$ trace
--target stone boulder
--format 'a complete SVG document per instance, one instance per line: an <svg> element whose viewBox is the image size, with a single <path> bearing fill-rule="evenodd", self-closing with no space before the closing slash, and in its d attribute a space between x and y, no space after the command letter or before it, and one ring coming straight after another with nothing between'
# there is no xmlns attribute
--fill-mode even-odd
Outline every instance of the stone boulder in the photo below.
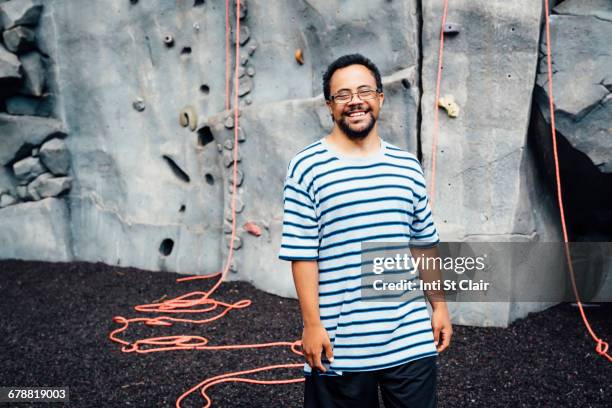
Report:
<svg viewBox="0 0 612 408"><path fill-rule="evenodd" d="M39 176L28 185L28 195L34 200L38 200L49 197L54 197L70 189L72 180L70 177L54 177L49 173L44 173Z"/></svg>
<svg viewBox="0 0 612 408"><path fill-rule="evenodd" d="M33 26L37 25L43 8L39 1L27 0L19 0L17 1L11 1L0 4L0 29L8 30L16 26L26 25L29 26Z"/></svg>
<svg viewBox="0 0 612 408"><path fill-rule="evenodd" d="M20 56L20 59L22 64L23 78L23 84L19 91L23 94L37 96L41 96L46 82L45 68L40 54L36 52L31 52Z"/></svg>
<svg viewBox="0 0 612 408"><path fill-rule="evenodd" d="M24 115L33 116L50 117L53 113L53 103L54 99L51 95L45 94L41 98L23 95L16 95L9 97L5 100L7 114L15 115Z"/></svg>
<svg viewBox="0 0 612 408"><path fill-rule="evenodd" d="M612 1L590 1L586 4L582 1L566 0L554 10L561 14L551 16L551 40L556 129L571 145L575 149L587 155L593 164L603 173L612 173L612 83L612 50L609 45L612 34ZM536 95L537 107L547 123L550 123L546 61L546 35L542 32L539 72L537 79Z"/></svg>
<svg viewBox="0 0 612 408"><path fill-rule="evenodd" d="M50 172L57 176L67 174L70 167L70 154L65 142L61 139L55 138L44 143L40 148L38 153L45 167L49 169Z"/></svg>
<svg viewBox="0 0 612 408"><path fill-rule="evenodd" d="M0 193L0 208L3 208L14 204L18 202L16 198L11 195L7 193Z"/></svg>
<svg viewBox="0 0 612 408"><path fill-rule="evenodd" d="M28 157L19 161L18 161L13 164L13 169L15 176L21 185L27 184L29 182L45 172L46 170L42 164L39 158L33 157Z"/></svg>
<svg viewBox="0 0 612 408"><path fill-rule="evenodd" d="M0 255L0 259L43 260L53 262L68 262L73 260L71 245L70 220L65 200L52 198L44 200L13 205L0 209Z"/></svg>
<svg viewBox="0 0 612 408"><path fill-rule="evenodd" d="M23 149L27 149L28 155L32 146L41 144L45 140L53 135L61 134L65 135L65 129L61 121L55 119L30 116L16 116L0 113L0 147L0 165L5 165L14 160L16 154Z"/></svg>
<svg viewBox="0 0 612 408"><path fill-rule="evenodd" d="M1 43L0 45L0 85L6 86L7 84L14 83L20 80L22 76L20 72L21 64L17 56L8 51Z"/></svg>
<svg viewBox="0 0 612 408"><path fill-rule="evenodd" d="M14 177L10 168L4 166L0 166L0 193L7 192L14 193Z"/></svg>
<svg viewBox="0 0 612 408"><path fill-rule="evenodd" d="M566 0L563 1L553 9L554 13L563 15L586 16L590 16L598 18L602 20L612 21L612 3L608 0Z"/></svg>
<svg viewBox="0 0 612 408"><path fill-rule="evenodd" d="M22 26L18 26L3 32L4 43L7 49L12 52L17 53L22 53L25 51L31 50L35 45L35 35L34 31Z"/></svg>

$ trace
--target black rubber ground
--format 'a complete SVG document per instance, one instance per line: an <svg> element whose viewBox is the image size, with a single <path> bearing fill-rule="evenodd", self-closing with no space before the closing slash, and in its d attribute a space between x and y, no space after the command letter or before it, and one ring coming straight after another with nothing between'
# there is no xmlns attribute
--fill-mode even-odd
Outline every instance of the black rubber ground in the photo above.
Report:
<svg viewBox="0 0 612 408"><path fill-rule="evenodd" d="M299 357L282 348L241 351L175 351L142 355L121 353L119 346L108 339L109 332L118 326L111 321L113 316L135 317L134 305L151 302L165 295L169 298L212 286L213 281L174 282L181 275L87 263L53 263L12 261L0 261L0 386L67 386L70 390L70 404L12 404L17 407L67 406L74 407L174 407L175 401L183 392L206 378L227 372L273 364L302 362ZM612 365L594 353L594 345L583 326L577 309L568 304L563 304L515 322L508 328L481 328L455 325L452 346L439 356L439 407L612 407ZM125 336L128 340L174 334L194 334L208 337L211 345L251 343L298 339L301 335L301 319L297 301L267 294L244 282L225 282L213 297L230 303L247 297L254 302L249 308L230 312L225 318L204 326L181 325L170 328L135 327ZM301 407L303 399L303 383L284 385L257 385L232 383L216 386L210 392L214 407ZM610 341L612 337L612 304L603 304L598 308L586 309L592 324L599 335ZM301 369L252 376L261 379L301 377ZM202 407L203 399L197 393L183 403L183 407Z"/></svg>

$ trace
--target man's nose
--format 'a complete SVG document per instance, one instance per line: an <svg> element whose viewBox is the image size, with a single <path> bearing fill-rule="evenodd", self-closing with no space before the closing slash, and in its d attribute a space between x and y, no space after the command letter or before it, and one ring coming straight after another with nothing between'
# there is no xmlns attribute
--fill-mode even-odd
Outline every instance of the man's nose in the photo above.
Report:
<svg viewBox="0 0 612 408"><path fill-rule="evenodd" d="M352 107L356 105L362 105L363 103L363 101L359 98L358 94L354 94L351 101L348 104L349 107Z"/></svg>

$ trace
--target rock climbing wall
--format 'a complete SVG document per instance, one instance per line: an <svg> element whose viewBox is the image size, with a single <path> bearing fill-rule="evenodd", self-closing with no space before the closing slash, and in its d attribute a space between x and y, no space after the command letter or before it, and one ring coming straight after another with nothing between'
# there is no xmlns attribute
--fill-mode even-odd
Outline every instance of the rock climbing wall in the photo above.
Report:
<svg viewBox="0 0 612 408"><path fill-rule="evenodd" d="M322 100L322 74L328 64L342 54L360 52L372 59L382 71L386 100L380 119L380 132L384 139L421 155L431 184L432 130L442 0L423 1L343 0L241 1L238 60L233 52L236 39L234 1L230 5L230 51L226 59L225 2L197 0L112 0L83 2L78 0L0 0L0 162L0 257L47 260L79 260L205 275L222 269L231 244L235 250L228 279L249 280L264 291L295 297L289 263L276 259L281 234L283 181L289 159L306 145L328 133L333 125ZM538 102L537 117L531 108L541 33L542 4L537 1L468 0L450 2L441 93L458 116L452 118L441 109L434 215L444 241L556 241L560 240L554 194L546 172L537 169L547 150L538 137L546 134L546 105ZM576 32L590 27L604 45L611 8L605 0L590 0L586 9L569 0L558 5L553 23L555 47L567 48L555 55L555 64L566 66L559 81L591 71L582 103L572 99L572 89L562 90L557 107L570 115L558 128L604 172L609 172L609 157L600 154L609 139L609 54L592 51L590 60L581 57L587 35L564 39L565 25ZM507 302L459 305L451 311L457 324L503 325L545 305ZM236 215L237 239L231 243L232 157L239 148ZM225 104L237 91L239 102L239 126ZM508 267L517 291L531 281ZM226 60L231 78L226 96ZM541 75L535 92L545 93ZM582 148L584 139L600 145ZM553 270L559 266L550 261L542 267ZM575 58L584 61L582 68L572 64ZM234 146L234 132L238 125L238 146ZM232 81L236 66L240 80Z"/></svg>
<svg viewBox="0 0 612 408"><path fill-rule="evenodd" d="M46 93L57 102L52 113L63 135L75 134L64 140L71 157L72 190L67 196L72 253L75 259L186 273L210 273L222 268L229 245L231 163L234 126L231 111L225 111L225 2L183 0L174 2L162 1L113 0L85 3L74 0L55 0L36 7L42 16L37 27L38 49L48 60L53 76ZM231 76L237 63L240 73L238 84L230 83L230 98L237 89L241 105L239 178L236 250L230 279L250 279L258 286L282 295L294 295L290 274L284 272L288 265L275 258L281 230L282 188L288 159L305 145L321 137L332 125L320 96L323 69L336 57L352 50L370 55L382 68L390 104L382 119L387 123L382 137L414 151L417 145L419 24L416 1L391 2L363 2L363 7L346 9L341 2L316 1L312 2L241 2L240 59L234 62L235 3L231 3L229 68ZM43 169L29 158L17 168L29 180ZM11 110L6 102L7 121L34 121ZM259 237L247 233L242 226L250 221L263 231ZM281 270L282 280L269 284L270 270ZM29 0L10 0L1 7L23 7ZM6 245L1 256L14 256L12 245ZM15 154L7 151L7 161L14 160ZM43 142L48 134L37 136Z"/></svg>
<svg viewBox="0 0 612 408"><path fill-rule="evenodd" d="M612 52L608 44L612 34L612 2L605 0L593 0L585 1L567 0L555 7L551 22L551 39L556 132L559 139L560 164L565 190L564 198L569 220L570 235L577 241L610 241L612 233L612 93ZM535 88L535 104L532 115L532 136L538 147L549 183L553 183L553 162L550 132L550 120L548 82L545 60L541 58ZM546 51L546 36L542 34L540 52L542 56Z"/></svg>
<svg viewBox="0 0 612 408"><path fill-rule="evenodd" d="M70 220L66 196L72 185L72 179L70 175L71 157L65 140L68 136L65 123L58 119L57 93L52 89L55 78L54 61L45 48L45 36L40 28L40 23L43 5L30 0L4 2L0 3L0 30L2 37L0 48L0 224L0 253L5 257L59 261L71 260L73 255L69 228Z"/></svg>
<svg viewBox="0 0 612 408"><path fill-rule="evenodd" d="M515 2L466 0L452 2L447 18L441 88L441 96L454 101L459 116L452 117L441 109L440 114L435 187L434 212L441 237L447 241L504 242L559 241L558 222L553 204L554 196L542 187L536 169L537 158L527 144L527 137L534 80L536 73L542 4L537 1L519 1ZM509 255L507 265L493 272L492 281L502 282L511 275L513 289L497 302L453 303L451 312L456 323L492 325L503 325L534 310L542 309L550 305L513 302L513 298L527 285L533 284L533 277L524 275L529 268L517 268ZM428 183L432 185L433 112L435 100L440 25L442 17L443 0L423 2L423 113L422 134L423 164L428 174ZM530 264L542 266L541 270L562 271L560 257L552 257L544 263L539 259L531 259Z"/></svg>

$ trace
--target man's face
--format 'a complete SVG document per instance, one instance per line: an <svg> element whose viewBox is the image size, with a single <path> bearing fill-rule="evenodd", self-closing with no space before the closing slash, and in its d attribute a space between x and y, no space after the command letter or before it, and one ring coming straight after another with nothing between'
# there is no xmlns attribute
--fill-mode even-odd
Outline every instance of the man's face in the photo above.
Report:
<svg viewBox="0 0 612 408"><path fill-rule="evenodd" d="M343 132L350 138L354 140L365 138L373 128L377 119L385 96L381 93L376 95L373 99L361 100L357 94L353 95L352 100L347 103L338 103L335 101L326 101L331 113L334 121ZM371 71L365 66L355 64L336 70L330 80L330 94L333 96L345 92L356 93L363 90L369 89L375 91L377 87L375 78Z"/></svg>

